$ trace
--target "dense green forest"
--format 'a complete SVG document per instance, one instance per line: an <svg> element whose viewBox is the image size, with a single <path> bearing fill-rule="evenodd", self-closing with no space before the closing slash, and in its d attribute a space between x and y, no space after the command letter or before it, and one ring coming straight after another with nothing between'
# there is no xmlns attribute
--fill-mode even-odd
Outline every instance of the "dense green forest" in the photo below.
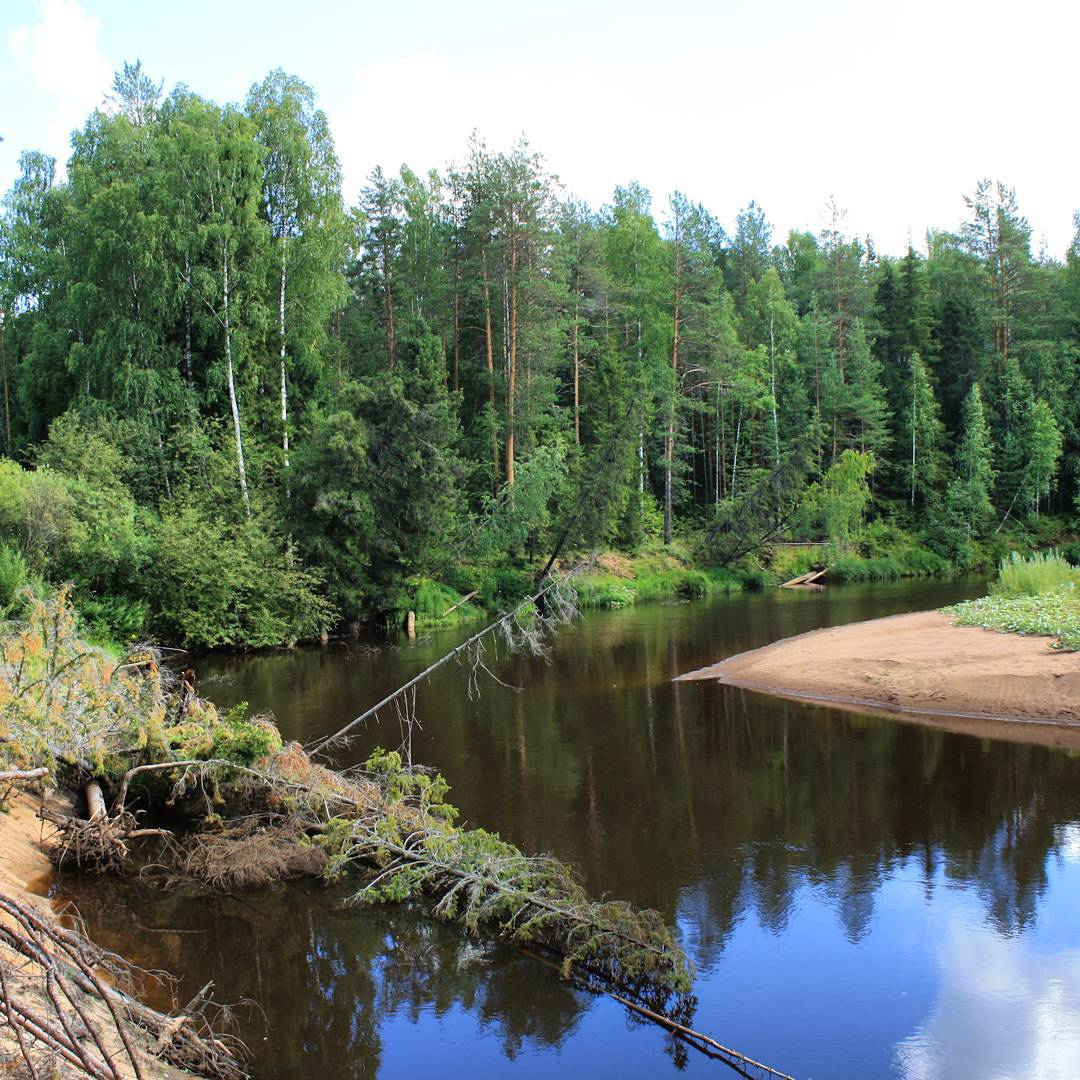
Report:
<svg viewBox="0 0 1080 1080"><path fill-rule="evenodd" d="M0 589L9 599L22 582L72 580L84 615L110 637L149 635L197 646L284 644L347 624L384 622L432 589L436 599L480 589L480 602L496 607L517 595L564 532L567 551L679 544L699 565L755 568L764 540L828 537L850 557L906 552L915 571L975 566L1009 536L1046 536L1073 516L1080 491L1077 378L1080 337L1080 231L1065 264L1031 251L1031 229L1007 185L981 180L967 199L966 220L895 259L850 234L835 204L821 233L793 232L778 243L762 208L751 202L729 226L682 193L658 210L637 183L620 186L600 210L572 201L526 141L499 152L475 136L445 172L373 171L356 207L345 205L332 136L311 87L278 70L253 87L242 105L218 106L180 85L168 96L136 65L124 65L109 103L78 130L63 181L52 158L27 151L0 218L0 438Z"/></svg>

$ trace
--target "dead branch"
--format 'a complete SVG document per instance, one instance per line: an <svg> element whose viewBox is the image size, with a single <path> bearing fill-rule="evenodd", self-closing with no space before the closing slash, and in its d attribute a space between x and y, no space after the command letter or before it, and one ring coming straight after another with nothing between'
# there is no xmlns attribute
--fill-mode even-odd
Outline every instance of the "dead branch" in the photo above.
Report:
<svg viewBox="0 0 1080 1080"><path fill-rule="evenodd" d="M131 982L140 970L99 948L74 931L51 923L23 904L0 893L0 911L8 918L0 924L0 944L28 962L19 970L18 979L27 989L20 997L13 994L14 968L0 952L0 992L2 1013L13 1030L31 1077L37 1077L32 1051L39 1045L95 1080L120 1080L124 1074L109 1047L114 1043L125 1059L135 1080L143 1080L145 1059L157 1057L200 1075L222 1080L241 1080L247 1075L238 1057L243 1048L236 1040L216 1033L204 1015L210 1000L208 984L179 1014L164 1014L146 1006L97 973L99 968L114 980ZM151 1046L136 1046L140 1030L153 1040Z"/></svg>
<svg viewBox="0 0 1080 1080"><path fill-rule="evenodd" d="M8 770L0 771L0 783L7 782L27 782L39 779L49 774L50 769L42 767L28 770Z"/></svg>
<svg viewBox="0 0 1080 1080"><path fill-rule="evenodd" d="M547 568L541 577L542 585L531 595L473 635L333 734L316 741L307 748L312 755L324 752L327 748L347 741L348 734L367 721L450 662L472 654L486 637L499 635L509 649L528 651L535 655L543 655L543 642L546 631L558 623L568 621L573 604L563 588L577 568L569 573L555 577L547 576Z"/></svg>

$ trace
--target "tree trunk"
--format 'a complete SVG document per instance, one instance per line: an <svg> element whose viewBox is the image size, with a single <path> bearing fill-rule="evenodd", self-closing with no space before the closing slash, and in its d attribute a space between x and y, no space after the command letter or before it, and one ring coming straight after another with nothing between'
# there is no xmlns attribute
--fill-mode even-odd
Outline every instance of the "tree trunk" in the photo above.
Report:
<svg viewBox="0 0 1080 1080"><path fill-rule="evenodd" d="M392 289L392 279L391 262L385 241L382 248L383 277L386 318L386 334L388 361L389 370L394 371L396 360L396 341L395 320Z"/></svg>
<svg viewBox="0 0 1080 1080"><path fill-rule="evenodd" d="M780 456L780 449L778 429L777 382L776 370L774 316L770 314L769 330L770 344L771 392L772 417L774 432L774 468L779 468Z"/></svg>
<svg viewBox="0 0 1080 1080"><path fill-rule="evenodd" d="M680 338L681 270L681 257L679 223L676 218L675 245L675 266L673 320L672 369L673 376L670 406L668 412L664 452L664 504L663 541L666 546L672 541L672 481L675 429L678 389L678 373Z"/></svg>
<svg viewBox="0 0 1080 1080"><path fill-rule="evenodd" d="M455 286L453 302L453 359L452 388L455 393L460 389L460 302L459 279L455 271Z"/></svg>
<svg viewBox="0 0 1080 1080"><path fill-rule="evenodd" d="M283 236L282 241L282 254L279 296L280 392L280 414L282 429L283 460L285 472L285 491L287 500L292 499L288 474L290 466L288 420L288 410L286 364L286 296L287 274L286 268L287 242Z"/></svg>
<svg viewBox="0 0 1080 1080"><path fill-rule="evenodd" d="M6 451L9 457L11 455L12 443L10 403L6 338L7 313L0 312L0 363L2 367L4 406Z"/></svg>
<svg viewBox="0 0 1080 1080"><path fill-rule="evenodd" d="M517 369L518 314L517 305L518 284L517 277L517 235L512 231L511 237L510 286L510 334L507 401L506 468L506 483L512 486L515 481L515 404Z"/></svg>
<svg viewBox="0 0 1080 1080"><path fill-rule="evenodd" d="M192 334L191 273L190 258L185 255L185 270L184 277L186 284L186 289L184 303L184 316L185 332L183 354L182 360L185 379L189 386L193 383L192 350Z"/></svg>
<svg viewBox="0 0 1080 1080"><path fill-rule="evenodd" d="M482 278L485 325L486 368L488 387L488 400L492 422L494 425L495 407L494 357L493 334L487 255L486 248L482 254ZM493 425L491 434L493 461L493 475L492 479L493 489L498 488L499 462L497 433Z"/></svg>
<svg viewBox="0 0 1080 1080"><path fill-rule="evenodd" d="M916 441L917 419L917 391L916 368L913 357L911 365L912 373L912 404L911 425L912 429L911 436L911 480L910 503L913 508L915 504L916 488Z"/></svg>
<svg viewBox="0 0 1080 1080"><path fill-rule="evenodd" d="M579 331L580 307L580 275L575 273L575 305L572 336L573 360L573 405L575 444L580 446L581 442L580 421L580 354Z"/></svg>
<svg viewBox="0 0 1080 1080"><path fill-rule="evenodd" d="M238 478L246 515L249 519L251 514L243 452L240 416L235 385L232 350L232 341L229 306L229 298L230 292L228 251L226 246L223 250L223 323L225 342L228 392L236 446Z"/></svg>
<svg viewBox="0 0 1080 1080"><path fill-rule="evenodd" d="M736 490L737 472L741 432L742 415L743 411L742 404L740 401L736 427L732 461L731 480L729 492L732 499L735 497Z"/></svg>

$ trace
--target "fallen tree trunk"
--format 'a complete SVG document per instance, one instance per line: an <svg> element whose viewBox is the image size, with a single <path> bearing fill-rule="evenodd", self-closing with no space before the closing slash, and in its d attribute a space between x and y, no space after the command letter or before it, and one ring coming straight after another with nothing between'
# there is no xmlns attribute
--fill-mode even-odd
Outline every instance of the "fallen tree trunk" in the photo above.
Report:
<svg viewBox="0 0 1080 1080"><path fill-rule="evenodd" d="M85 795L87 806L87 819L92 822L101 819L107 818L107 810L102 790L98 782L92 780L85 785Z"/></svg>
<svg viewBox="0 0 1080 1080"><path fill-rule="evenodd" d="M473 590L457 602L445 610L439 617L444 618L460 607L467 603L479 594L479 590Z"/></svg>
<svg viewBox="0 0 1080 1080"><path fill-rule="evenodd" d="M828 574L828 567L812 570L782 583L779 588L790 588L812 584Z"/></svg>

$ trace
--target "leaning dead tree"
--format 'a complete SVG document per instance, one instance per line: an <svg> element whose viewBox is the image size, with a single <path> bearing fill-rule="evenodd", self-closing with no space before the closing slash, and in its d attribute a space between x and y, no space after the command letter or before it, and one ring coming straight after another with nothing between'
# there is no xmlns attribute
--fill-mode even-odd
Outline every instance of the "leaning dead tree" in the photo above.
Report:
<svg viewBox="0 0 1080 1080"><path fill-rule="evenodd" d="M415 720L415 690L437 671L452 662L464 665L468 672L469 695L474 698L479 691L481 677L486 675L498 682L487 664L488 648L503 648L506 652L540 656L546 655L550 641L559 628L573 621L578 612L577 595L571 583L576 569L566 573L552 575L547 568L541 576L541 584L533 593L452 649L432 664L332 734L314 742L305 749L314 756L347 743L356 731L391 707L397 707L399 719L408 733Z"/></svg>
<svg viewBox="0 0 1080 1080"><path fill-rule="evenodd" d="M197 1075L225 1080L243 1080L248 1074L242 1063L243 1046L237 1040L214 1029L225 1013L210 1002L210 983L182 1010L165 1015L137 1000L129 990L144 973L112 953L95 946L81 933L52 923L21 902L0 893L0 1038L5 1026L10 1031L15 1051L33 1080L55 1076L58 1060L71 1072L98 1080L144 1080L156 1062L166 1062Z"/></svg>

